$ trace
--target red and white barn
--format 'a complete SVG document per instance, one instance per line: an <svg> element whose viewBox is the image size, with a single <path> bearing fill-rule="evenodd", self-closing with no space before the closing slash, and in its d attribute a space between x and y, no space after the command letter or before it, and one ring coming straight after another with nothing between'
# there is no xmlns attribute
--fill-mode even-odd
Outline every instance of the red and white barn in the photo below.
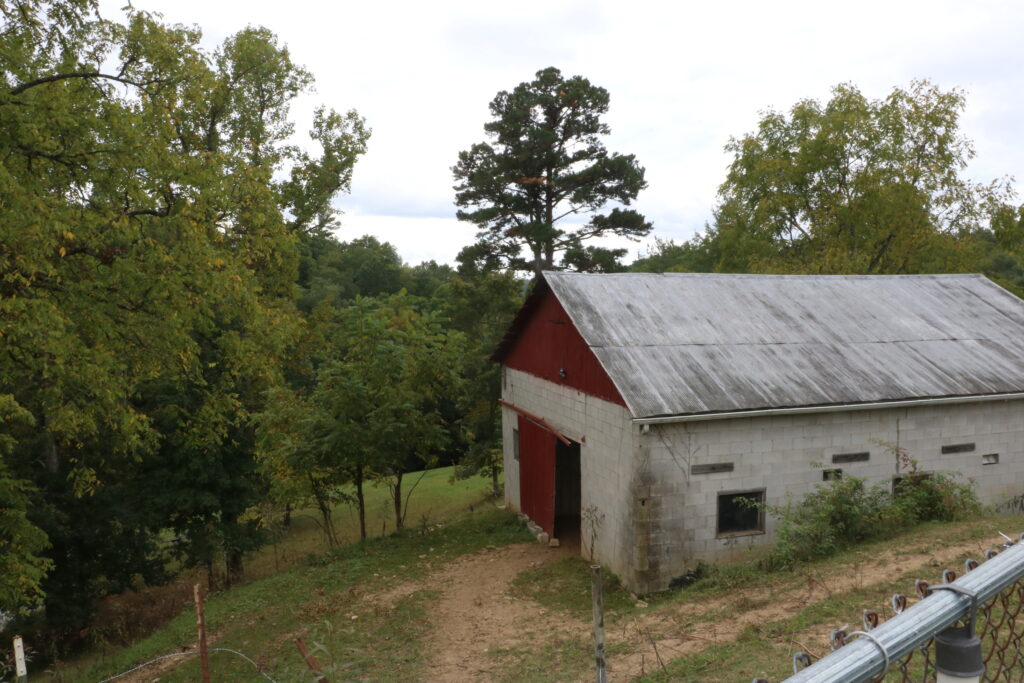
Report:
<svg viewBox="0 0 1024 683"><path fill-rule="evenodd" d="M825 477L851 475L886 481L899 474L890 447L898 444L930 471L956 471L974 480L983 502L998 503L1024 494L1024 302L981 276L787 276L687 274L545 274L538 282L493 357L502 364L506 502L560 542L580 542L582 552L614 571L630 589L640 593L664 589L699 560L720 560L771 541L773 520L744 503L749 500L778 504L808 492Z"/></svg>

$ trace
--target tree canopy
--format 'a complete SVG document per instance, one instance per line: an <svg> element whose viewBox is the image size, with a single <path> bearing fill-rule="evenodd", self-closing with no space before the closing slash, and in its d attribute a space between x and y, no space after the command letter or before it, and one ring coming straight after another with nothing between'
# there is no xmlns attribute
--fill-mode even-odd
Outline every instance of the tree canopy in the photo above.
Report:
<svg viewBox="0 0 1024 683"><path fill-rule="evenodd" d="M605 234L636 238L649 234L652 226L637 212L626 208L646 186L644 171L633 156L607 152L601 139L611 131L601 118L608 111L609 93L580 76L565 78L558 69L552 67L538 71L534 80L522 83L510 92L501 90L489 105L494 118L483 126L491 142L479 143L460 153L453 170L459 219L471 222L480 227L477 243L463 252L460 259L540 274L541 270L563 267L592 270L615 270L626 251L585 244ZM610 203L614 205L606 214L595 213ZM582 225L571 220L588 216L590 221Z"/></svg>
<svg viewBox="0 0 1024 683"><path fill-rule="evenodd" d="M102 19L93 0L0 1L0 116L0 294L0 331L6 352L0 360L0 399L4 404L0 480L14 502L33 499L9 516L23 552L20 572L0 574L0 596L10 596L9 581L30 599L46 590L50 618L72 605L87 610L93 597L124 586L147 567L167 564L155 556L154 532L166 528L217 529L217 539L228 539L253 482L244 474L254 456L250 414L262 404L265 389L280 381L280 367L302 324L294 306L299 240L333 226L332 197L348 188L353 163L364 150L368 132L357 114L317 110L311 128L312 155L291 144L290 102L312 82L268 29L245 28L211 54L201 49L197 29L163 24L157 17L129 8L125 24ZM182 495L162 507L156 495L139 504L147 481L175 473L170 456L186 458L197 477L164 478L163 495L176 486ZM42 538L25 527L26 521L49 536L53 568L40 584ZM108 558L118 557L116 573Z"/></svg>
<svg viewBox="0 0 1024 683"><path fill-rule="evenodd" d="M896 88L882 100L869 100L853 84L836 85L828 103L802 99L787 113L765 112L755 132L731 140L726 148L733 156L708 233L702 240L705 251L715 251L717 269L732 271L754 270L792 272L900 273L961 270L969 259L967 237L987 229L992 207L1011 198L1006 179L979 186L962 175L974 152L971 143L959 131L959 119L966 100L960 90L945 91L927 81L914 81L908 89Z"/></svg>
<svg viewBox="0 0 1024 683"><path fill-rule="evenodd" d="M659 239L649 252L630 266L635 271L827 273L866 273L982 272L1014 291L1024 294L1024 261L1021 207L1013 204L1015 196L1006 177L980 185L965 178L965 167L974 154L972 144L958 129L966 98L960 90L945 91L926 81L915 81L907 88L895 88L884 100L868 100L854 85L838 85L827 103L802 99L787 113L765 112L756 131L730 141L726 148L734 155L714 215L704 232L681 244Z"/></svg>

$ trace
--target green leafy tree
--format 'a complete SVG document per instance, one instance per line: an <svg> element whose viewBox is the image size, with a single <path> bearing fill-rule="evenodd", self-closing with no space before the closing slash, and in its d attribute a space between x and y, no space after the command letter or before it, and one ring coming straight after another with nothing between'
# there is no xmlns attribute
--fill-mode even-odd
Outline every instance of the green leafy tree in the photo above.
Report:
<svg viewBox="0 0 1024 683"><path fill-rule="evenodd" d="M629 270L636 272L714 272L722 256L718 253L718 244L704 235L699 235L688 241L678 244L671 240L655 238L655 245L645 254L630 264Z"/></svg>
<svg viewBox="0 0 1024 683"><path fill-rule="evenodd" d="M494 118L483 126L492 142L480 143L461 153L453 170L459 219L471 222L480 227L477 243L462 253L462 261L475 261L491 268L501 266L535 273L558 267L612 269L625 251L585 245L587 241L607 234L637 239L649 233L652 227L638 212L616 206L604 214L595 213L610 203L628 206L645 186L644 171L633 156L607 152L601 139L611 131L601 119L609 107L609 93L579 76L564 78L558 69L551 67L537 72L535 79L498 94L489 105ZM569 223L572 217L590 217L585 225ZM556 256L564 253L568 256L557 262Z"/></svg>
<svg viewBox="0 0 1024 683"><path fill-rule="evenodd" d="M324 429L328 419L308 395L287 387L278 387L272 390L267 409L258 416L258 431L260 461L271 485L271 498L281 507L287 509L313 504L320 514L320 524L329 545L336 546L340 543L333 521L333 510L340 503L350 501L342 486L353 482L356 465L345 461L347 450L330 447ZM365 512L361 517L365 538Z"/></svg>
<svg viewBox="0 0 1024 683"><path fill-rule="evenodd" d="M446 264L439 264L431 259L414 266L405 266L402 279L403 287L410 295L425 299L433 299L444 286L455 274L453 269Z"/></svg>
<svg viewBox="0 0 1024 683"><path fill-rule="evenodd" d="M457 476L466 477L479 474L490 479L492 495L500 495L499 478L503 463L501 440L501 409L497 401L501 394L501 367L489 359L522 303L526 283L507 272L480 271L464 268L444 286L439 296L444 314L452 327L465 335L468 347L459 362L459 372L463 379L459 403L465 448L456 471Z"/></svg>
<svg viewBox="0 0 1024 683"><path fill-rule="evenodd" d="M304 241L299 281L301 292L298 306L305 311L310 311L322 301L329 300L339 305L349 302L358 296L373 297L397 293L403 286L404 269L402 261L394 246L369 235L354 239L349 242L341 242L329 235L315 235Z"/></svg>
<svg viewBox="0 0 1024 683"><path fill-rule="evenodd" d="M32 427L32 415L19 406L10 395L0 395L0 585L0 612L10 615L40 604L43 598L42 585L46 573L52 566L52 560L43 555L50 545L46 534L27 518L34 491L28 482L11 477L4 462L11 454L17 442L17 433Z"/></svg>
<svg viewBox="0 0 1024 683"><path fill-rule="evenodd" d="M985 272L1019 295L1024 297L1024 205L1014 206L1008 203L1004 203L993 208L992 231L984 241L987 257Z"/></svg>
<svg viewBox="0 0 1024 683"><path fill-rule="evenodd" d="M959 133L959 118L965 103L962 91L945 91L926 81L915 81L906 89L896 88L883 100L868 100L854 85L838 85L827 104L802 99L787 114L771 111L763 115L756 132L731 140L726 148L734 157L720 190L721 202L707 236L693 246L717 256L717 270L844 273L904 273L972 269L976 261L970 237L987 228L992 206L1006 201L1010 195L1005 179L979 186L963 178L963 171L974 153L971 143Z"/></svg>
<svg viewBox="0 0 1024 683"><path fill-rule="evenodd" d="M415 486L402 493L405 474L430 467L449 438L442 410L442 400L457 391L458 378L455 370L463 348L461 334L445 331L435 315L417 312L408 296L401 294L376 301L359 298L339 316L337 339L342 351L337 359L322 366L313 398L325 420L316 428L324 447L342 454L356 486L357 503L360 509L361 536L365 538L365 518L362 485L369 476L385 483L391 490L396 528L403 528L408 500Z"/></svg>
<svg viewBox="0 0 1024 683"><path fill-rule="evenodd" d="M450 426L444 408L448 396L459 394L458 360L463 356L463 339L460 333L445 330L438 315L417 310L415 298L402 293L377 299L358 297L344 307L324 303L312 312L310 335L320 342L313 345L314 380L309 383L295 382L292 389L277 389L259 420L259 438L264 468L274 473L274 490L281 504L316 502L329 542L333 533L329 515L337 503L350 501L340 487L351 484L362 539L366 538L365 486L377 482L387 485L391 492L396 528L403 527L409 498L415 487L405 488L405 474L432 466L450 440Z"/></svg>
<svg viewBox="0 0 1024 683"><path fill-rule="evenodd" d="M287 104L311 82L266 29L246 28L210 56L200 48L198 30L163 24L146 13L130 10L124 25L101 19L90 0L0 1L0 110L5 118L0 137L0 330L7 352L0 361L0 391L31 416L32 430L20 430L5 462L13 480L35 483L28 520L50 534L53 568L43 587L55 589L46 614L55 615L67 603L89 606L92 599L125 583L103 580L94 558L117 558L124 568L152 557L152 532L172 525L149 500L115 505L119 493L159 471L157 454L174 442L207 461L211 478L202 496L220 501L192 509L228 539L236 505L244 500L233 486L250 478L242 464L253 461L251 413L260 407L265 389L279 380L278 366L286 359L297 325L293 303L298 235L321 232L331 221L330 197L347 187L352 163L365 146L367 132L356 115L320 111L314 119L313 138L323 152L313 157L286 143L292 132ZM183 494L198 481L180 477L172 480ZM75 510L101 509L110 502L105 515L80 516Z"/></svg>

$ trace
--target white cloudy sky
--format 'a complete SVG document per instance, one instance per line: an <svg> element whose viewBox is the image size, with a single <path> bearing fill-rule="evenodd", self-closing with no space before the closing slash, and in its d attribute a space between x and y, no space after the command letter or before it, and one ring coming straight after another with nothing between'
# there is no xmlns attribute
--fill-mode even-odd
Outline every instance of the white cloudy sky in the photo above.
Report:
<svg viewBox="0 0 1024 683"><path fill-rule="evenodd" d="M473 238L473 227L454 220L451 168L459 151L482 139L488 104L496 92L530 79L538 69L554 65L568 75L582 75L611 92L609 150L634 154L646 168L649 185L635 205L653 221L658 237L686 240L708 220L729 159L722 148L729 138L751 131L765 108L787 109L800 97L827 98L831 85L852 81L869 97L880 97L915 78L930 78L945 88L960 87L969 95L962 130L975 141L977 156L967 172L978 182L1006 175L1024 179L1024 2L902 2L689 2L526 0L495 2L472 0L317 2L306 0L133 0L134 7L162 13L166 21L200 25L209 48L248 24L270 27L317 79L317 91L294 109L301 130L307 127L313 106L322 103L339 110L358 109L373 129L369 150L357 167L351 195L341 198L344 241L368 232L394 244L408 263L431 259L448 262ZM113 19L126 0L104 0L104 13Z"/></svg>

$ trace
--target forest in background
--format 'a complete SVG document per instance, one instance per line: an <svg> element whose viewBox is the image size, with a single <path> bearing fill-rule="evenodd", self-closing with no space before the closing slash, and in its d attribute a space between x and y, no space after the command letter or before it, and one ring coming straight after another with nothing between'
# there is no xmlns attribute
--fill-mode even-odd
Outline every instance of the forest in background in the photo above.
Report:
<svg viewBox="0 0 1024 683"><path fill-rule="evenodd" d="M963 177L973 149L958 131L965 95L921 81L872 101L850 84L837 86L826 104L808 100L763 116L756 131L730 141L731 165L704 231L681 245L663 240L632 265L598 239L609 234L639 239L657 228L630 207L647 183L638 159L606 150L608 91L550 67L494 99L483 142L453 156L457 216L479 226L478 240L461 251L457 265L402 263L397 246L368 237L338 239L345 231L332 202L349 188L358 159L372 142L370 127L357 112L318 108L301 144L288 108L314 81L267 28L245 28L211 52L200 47L200 32L130 8L123 23L100 18L91 0L0 0L0 118L0 374L0 612L45 622L56 643L73 644L99 598L135 585L165 582L172 568L200 567L224 585L244 575L244 558L299 506L317 509L329 544L333 509L351 503L361 512L364 486L384 486L392 496L395 527L402 527L411 486L406 474L441 464L457 464L461 475L488 477L497 491L500 465L499 369L487 359L529 289L529 278L544 270L829 273L983 272L1020 295L1024 290L1024 213L1006 179L979 186Z"/></svg>

